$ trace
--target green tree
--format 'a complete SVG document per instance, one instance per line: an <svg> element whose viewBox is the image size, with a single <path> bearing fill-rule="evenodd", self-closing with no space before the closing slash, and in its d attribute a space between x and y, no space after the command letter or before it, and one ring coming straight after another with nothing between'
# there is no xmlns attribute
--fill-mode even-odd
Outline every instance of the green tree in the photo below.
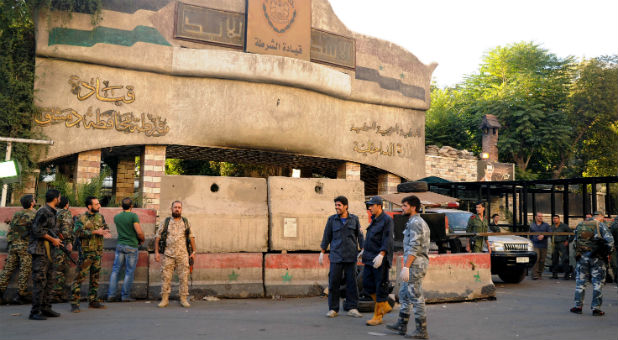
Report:
<svg viewBox="0 0 618 340"><path fill-rule="evenodd" d="M459 149L480 150L476 144L471 131L475 128L471 125L472 121L466 111L467 103L463 97L462 92L457 89L449 88L442 89L436 88L432 88L431 99L431 108L427 111L425 120L426 128L426 145L433 145L443 146L447 145Z"/></svg>

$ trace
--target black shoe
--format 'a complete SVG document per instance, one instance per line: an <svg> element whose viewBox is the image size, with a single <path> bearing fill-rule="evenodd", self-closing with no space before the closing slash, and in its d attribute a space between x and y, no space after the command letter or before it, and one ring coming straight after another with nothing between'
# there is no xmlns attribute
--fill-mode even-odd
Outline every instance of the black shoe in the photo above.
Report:
<svg viewBox="0 0 618 340"><path fill-rule="evenodd" d="M45 320L48 318L41 313L32 313L29 315L29 319L32 320Z"/></svg>
<svg viewBox="0 0 618 340"><path fill-rule="evenodd" d="M558 275L557 274L553 274L551 278L552 279L559 279Z"/></svg>
<svg viewBox="0 0 618 340"><path fill-rule="evenodd" d="M604 312L599 309L595 309L592 311L592 315L595 316L601 316L605 315L605 312Z"/></svg>
<svg viewBox="0 0 618 340"><path fill-rule="evenodd" d="M41 313L42 314L47 317L59 317L61 314L50 309L46 309L48 310L42 310Z"/></svg>
<svg viewBox="0 0 618 340"><path fill-rule="evenodd" d="M105 308L107 307L99 302L100 301L90 302L88 308L101 309L107 309Z"/></svg>
<svg viewBox="0 0 618 340"><path fill-rule="evenodd" d="M11 299L11 304L18 305L27 304L26 297L19 294L16 294L12 300Z"/></svg>
<svg viewBox="0 0 618 340"><path fill-rule="evenodd" d="M570 309L570 312L577 314L582 314L582 308L580 307L574 307Z"/></svg>
<svg viewBox="0 0 618 340"><path fill-rule="evenodd" d="M80 313L80 310L79 305L73 304L71 304L71 312L74 313Z"/></svg>
<svg viewBox="0 0 618 340"><path fill-rule="evenodd" d="M121 300L117 297L108 297L106 300L106 301L111 303L115 302L119 302Z"/></svg>
<svg viewBox="0 0 618 340"><path fill-rule="evenodd" d="M5 290L0 290L0 305L2 305L6 302L3 297L4 297Z"/></svg>
<svg viewBox="0 0 618 340"><path fill-rule="evenodd" d="M122 298L121 301L124 302L134 302L137 300L133 298Z"/></svg>
<svg viewBox="0 0 618 340"><path fill-rule="evenodd" d="M386 325L386 328L399 334L400 335L405 335L407 331L407 326L409 319L410 315L409 314L405 314L400 312L399 317L396 323L390 325Z"/></svg>

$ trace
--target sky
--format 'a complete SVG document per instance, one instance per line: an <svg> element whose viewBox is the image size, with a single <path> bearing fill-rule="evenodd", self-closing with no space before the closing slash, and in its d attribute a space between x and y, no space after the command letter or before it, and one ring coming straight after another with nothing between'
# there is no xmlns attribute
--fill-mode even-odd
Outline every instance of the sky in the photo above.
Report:
<svg viewBox="0 0 618 340"><path fill-rule="evenodd" d="M603 55L618 54L618 0L520 0L514 1L495 0L329 0L337 16L350 30L396 43L411 52L425 64L437 61L438 65L432 76L439 87L452 86L463 81L465 75L476 73L485 53L493 48L523 41L531 41L562 58L569 56L591 58Z"/></svg>

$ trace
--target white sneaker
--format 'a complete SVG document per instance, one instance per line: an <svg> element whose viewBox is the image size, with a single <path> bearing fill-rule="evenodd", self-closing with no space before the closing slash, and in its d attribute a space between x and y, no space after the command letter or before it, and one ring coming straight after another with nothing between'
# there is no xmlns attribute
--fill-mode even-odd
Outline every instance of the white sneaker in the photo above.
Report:
<svg viewBox="0 0 618 340"><path fill-rule="evenodd" d="M329 311L326 315L326 317L333 318L339 315L338 314L335 310L329 310Z"/></svg>
<svg viewBox="0 0 618 340"><path fill-rule="evenodd" d="M347 316L358 318L362 318L364 316L356 309L352 309L348 311Z"/></svg>

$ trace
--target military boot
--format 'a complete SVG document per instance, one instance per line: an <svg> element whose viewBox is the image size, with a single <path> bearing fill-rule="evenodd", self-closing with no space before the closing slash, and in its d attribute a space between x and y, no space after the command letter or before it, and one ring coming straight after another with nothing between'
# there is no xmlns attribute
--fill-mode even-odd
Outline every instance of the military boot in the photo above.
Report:
<svg viewBox="0 0 618 340"><path fill-rule="evenodd" d="M158 305L159 308L163 308L168 306L169 302L169 293L162 293L161 297L161 301Z"/></svg>
<svg viewBox="0 0 618 340"><path fill-rule="evenodd" d="M180 303L183 307L187 308L191 307L191 306L188 301L188 297L184 295L181 295L180 298Z"/></svg>
<svg viewBox="0 0 618 340"><path fill-rule="evenodd" d="M386 328L395 332L399 334L400 335L405 335L407 331L407 325L409 321L410 315L400 311L399 316L399 317L396 323L388 325L386 325Z"/></svg>
<svg viewBox="0 0 618 340"><path fill-rule="evenodd" d="M406 335L405 334L405 338L418 339L429 339L426 326L426 318L422 318L420 319L415 319L416 329L412 334Z"/></svg>

